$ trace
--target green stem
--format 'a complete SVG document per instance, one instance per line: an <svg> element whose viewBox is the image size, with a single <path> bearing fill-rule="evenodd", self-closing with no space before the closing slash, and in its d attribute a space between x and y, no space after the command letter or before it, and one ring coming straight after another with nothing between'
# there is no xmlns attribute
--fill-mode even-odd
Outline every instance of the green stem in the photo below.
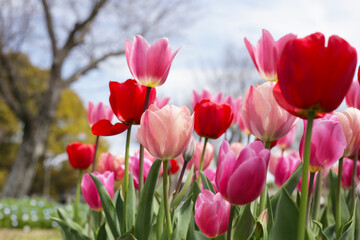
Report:
<svg viewBox="0 0 360 240"><path fill-rule="evenodd" d="M236 206L235 205L231 205L230 213L229 218L228 224L227 235L227 240L231 240L231 239L232 223L235 211Z"/></svg>
<svg viewBox="0 0 360 240"><path fill-rule="evenodd" d="M100 136L96 136L95 147L93 159L92 171L93 173L96 169L96 159L97 151L99 143L99 140Z"/></svg>
<svg viewBox="0 0 360 240"><path fill-rule="evenodd" d="M80 194L82 175L82 170L79 170L77 183L76 200L74 208L74 221L78 223L79 223L79 214L78 207L80 199Z"/></svg>
<svg viewBox="0 0 360 240"><path fill-rule="evenodd" d="M310 210L311 206L311 199L313 187L314 181L315 173L311 172L310 175L310 181L308 191L307 205L306 218L306 227L308 226Z"/></svg>
<svg viewBox="0 0 360 240"><path fill-rule="evenodd" d="M198 177L197 181L200 187L201 180L200 173L201 171L202 173L203 166L204 156L206 151L206 147L208 140L207 136L206 138L205 136L204 144L202 152L200 164L199 169Z"/></svg>
<svg viewBox="0 0 360 240"><path fill-rule="evenodd" d="M355 189L356 191L355 181L357 174L357 167L358 153L359 149L357 149L355 153L355 157L353 163L352 179L351 188L351 208L352 212L353 212L355 205L355 198L356 194Z"/></svg>
<svg viewBox="0 0 360 240"><path fill-rule="evenodd" d="M164 160L166 161L163 161L163 189L165 213L166 221L166 225L168 229L169 236L171 236L172 232L172 225L171 221L169 205L168 194L168 170L167 172L168 166L168 160Z"/></svg>
<svg viewBox="0 0 360 240"><path fill-rule="evenodd" d="M124 200L124 206L128 206L126 205L127 199L127 193L129 178L129 149L131 132L132 124L130 124L128 129L127 131L126 142L125 157L125 161L124 180L124 185L123 190L124 196L123 194ZM123 208L124 220L124 222L127 216L127 212L126 207Z"/></svg>
<svg viewBox="0 0 360 240"><path fill-rule="evenodd" d="M266 177L265 179L265 186L263 191L260 197L259 214L263 211L265 210L267 201L267 192ZM268 149L270 149L271 143L270 141L264 141L263 143L265 148Z"/></svg>
<svg viewBox="0 0 360 240"><path fill-rule="evenodd" d="M338 173L336 189L335 208L336 235L336 239L339 239L341 235L341 225L342 227L341 220L341 184L342 172L343 162L343 158L342 156L339 160L338 169Z"/></svg>
<svg viewBox="0 0 360 240"><path fill-rule="evenodd" d="M318 220L320 209L321 192L322 174L320 170L317 175L315 191L314 200L314 207L313 218L315 221L319 221Z"/></svg>
<svg viewBox="0 0 360 240"><path fill-rule="evenodd" d="M298 229L297 240L304 240L305 238L306 216L307 207L308 189L308 180L309 164L310 158L311 138L312 128L314 117L314 112L309 112L308 117L308 121L306 130L305 143L303 155L303 163L302 180L301 189L300 210L298 222Z"/></svg>
<svg viewBox="0 0 360 240"><path fill-rule="evenodd" d="M173 202L176 197L178 192L179 192L181 185L184 174L188 161L184 161L183 167L182 168L181 173L179 177L179 178L175 192L173 196Z"/></svg>

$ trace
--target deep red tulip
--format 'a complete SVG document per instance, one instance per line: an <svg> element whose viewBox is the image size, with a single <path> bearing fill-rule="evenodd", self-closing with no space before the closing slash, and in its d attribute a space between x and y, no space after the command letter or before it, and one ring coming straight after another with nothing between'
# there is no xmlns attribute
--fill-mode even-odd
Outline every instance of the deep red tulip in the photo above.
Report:
<svg viewBox="0 0 360 240"><path fill-rule="evenodd" d="M111 80L109 84L110 92L110 96L109 100L113 111L116 116L121 122L129 124L140 124L140 120L144 109L145 100L147 87L143 86L138 83L133 79L127 79L124 83L120 83L112 81ZM156 95L156 90L152 87L149 100L149 105L154 103Z"/></svg>
<svg viewBox="0 0 360 240"><path fill-rule="evenodd" d="M232 107L227 104L218 104L211 101L206 98L199 103L195 106L194 113L194 128L198 135L204 137L215 139L221 136L228 128L232 122L234 115L232 111Z"/></svg>
<svg viewBox="0 0 360 240"><path fill-rule="evenodd" d="M281 55L277 68L278 82L274 89L274 94L276 99L280 105L291 113L302 118L307 118L309 112L314 112L316 117L324 116L325 113L335 110L340 104L344 98L351 84L355 71L357 59L357 55L356 50L343 39L335 35L331 36L328 41L327 46L325 46L325 36L321 33L315 33L301 39L291 39L285 46Z"/></svg>
<svg viewBox="0 0 360 240"><path fill-rule="evenodd" d="M123 132L129 128L129 125L121 123L112 124L109 120L107 120L103 119L95 123L91 128L92 133L97 136L111 136L119 134Z"/></svg>
<svg viewBox="0 0 360 240"><path fill-rule="evenodd" d="M74 142L70 144L68 144L66 149L68 154L70 164L71 164L72 168L76 169L80 169L84 170L88 168L91 164L93 159L95 148L95 146L91 144L83 144L79 142Z"/></svg>

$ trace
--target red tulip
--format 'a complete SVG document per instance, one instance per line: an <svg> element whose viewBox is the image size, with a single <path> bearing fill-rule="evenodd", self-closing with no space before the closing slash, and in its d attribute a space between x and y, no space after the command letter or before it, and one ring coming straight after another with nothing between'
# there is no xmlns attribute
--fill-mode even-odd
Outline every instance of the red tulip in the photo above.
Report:
<svg viewBox="0 0 360 240"><path fill-rule="evenodd" d="M88 168L91 164L93 160L94 150L95 152L95 146L91 144L83 144L79 142L74 142L74 143L67 145L66 149L68 154L70 164L71 164L72 168L77 169L81 169L83 170Z"/></svg>
<svg viewBox="0 0 360 240"><path fill-rule="evenodd" d="M145 98L147 89L145 86L138 84L134 79L129 79L122 83L110 81L109 85L110 89L110 99L109 97L110 104L114 113L121 122L128 124L140 124L140 120L144 110ZM149 105L154 103L156 95L156 90L152 87L149 100Z"/></svg>
<svg viewBox="0 0 360 240"><path fill-rule="evenodd" d="M276 99L281 106L291 113L302 118L307 118L309 112L314 112L316 117L324 116L325 113L335 110L340 104L344 98L351 84L355 71L357 59L357 55L356 50L343 39L334 35L329 38L327 46L325 46L325 36L318 32L301 39L291 39L285 46L281 55L277 68L278 82L274 89L274 94Z"/></svg>
<svg viewBox="0 0 360 240"><path fill-rule="evenodd" d="M234 114L230 105L226 104L218 104L211 101L206 98L199 103L195 106L194 113L194 128L198 135L204 137L211 138L215 139L221 136L228 128L232 122Z"/></svg>

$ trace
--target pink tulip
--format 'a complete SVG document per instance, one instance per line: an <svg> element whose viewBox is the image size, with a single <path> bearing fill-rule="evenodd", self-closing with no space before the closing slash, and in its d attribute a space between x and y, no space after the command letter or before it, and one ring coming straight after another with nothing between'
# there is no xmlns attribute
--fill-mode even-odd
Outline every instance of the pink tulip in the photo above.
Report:
<svg viewBox="0 0 360 240"><path fill-rule="evenodd" d="M210 181L212 185L213 186L216 193L218 192L218 189L217 189L215 181L216 173L213 169L209 168L207 168L207 169L203 171L203 172ZM201 181L201 188L203 191L202 183Z"/></svg>
<svg viewBox="0 0 360 240"><path fill-rule="evenodd" d="M273 95L272 89L276 83L269 82L263 83L265 84L254 86L256 87L251 86L244 96L242 107L242 117L245 124L252 134L263 141L268 141L270 142L278 139L286 135L294 126L296 122L296 117L292 115L279 106Z"/></svg>
<svg viewBox="0 0 360 240"><path fill-rule="evenodd" d="M137 132L136 136L139 141L150 153L150 154L159 159L168 160L178 157L185 149L189 142L194 128L194 122L192 117L188 108L184 106L180 107L177 107L173 105L168 105L161 109L159 109L154 105L150 105L149 109L142 115L140 127Z"/></svg>
<svg viewBox="0 0 360 240"><path fill-rule="evenodd" d="M270 81L277 81L277 62L280 56L283 49L288 40L296 38L296 35L292 34L288 34L284 36L275 42L271 34L267 30L263 29L262 36L258 42L256 49L245 37L244 41L247 49L256 68L260 74L265 80Z"/></svg>
<svg viewBox="0 0 360 240"><path fill-rule="evenodd" d="M156 98L154 102L154 103L157 107L161 109L162 108L169 102L170 98L171 97L166 97L161 99L157 97Z"/></svg>
<svg viewBox="0 0 360 240"><path fill-rule="evenodd" d="M288 149L291 145L295 138L297 125L296 124L297 121L296 121L293 127L286 135L281 138L277 140L277 147L278 147L283 150Z"/></svg>
<svg viewBox="0 0 360 240"><path fill-rule="evenodd" d="M359 110L355 108L351 107L342 112L334 112L334 115L337 116L339 122L342 127L346 140L346 147L343 155L344 157L348 157L356 153L360 146L360 110Z"/></svg>
<svg viewBox="0 0 360 240"><path fill-rule="evenodd" d="M353 107L359 109L360 109L360 85L358 81L353 81L350 88L347 93L346 98L346 103L348 107Z"/></svg>
<svg viewBox="0 0 360 240"><path fill-rule="evenodd" d="M316 180L318 172L316 172L314 178L313 182L312 195L314 192L316 184ZM303 177L301 177L297 185L297 189L300 193L301 192L302 178ZM310 186L310 174L308 174L308 190Z"/></svg>
<svg viewBox="0 0 360 240"><path fill-rule="evenodd" d="M267 166L270 155L270 151L264 148L261 142L256 141L248 145L242 150L236 159L235 153L230 149L228 142L224 141L220 148L215 182L218 190L224 198L232 204L243 205L251 202L257 198L262 192L264 188L266 178Z"/></svg>
<svg viewBox="0 0 360 240"><path fill-rule="evenodd" d="M199 170L201 158L202 153L204 144L203 142L197 142L195 152L192 158L188 163L186 167L187 169L191 169L192 165L194 165L194 169L195 171ZM208 142L207 141L205 152L203 163L203 170L205 170L210 164L213 158L214 152L214 148L212 144ZM184 161L181 155L179 158L179 159L182 164L183 164Z"/></svg>
<svg viewBox="0 0 360 240"><path fill-rule="evenodd" d="M91 128L94 124L103 119L111 121L113 117L113 112L110 106L105 105L101 102L97 104L95 104L90 101L89 100L88 107L88 121Z"/></svg>
<svg viewBox="0 0 360 240"><path fill-rule="evenodd" d="M102 210L102 206L101 202L100 197L96 188L95 184L92 179L90 175L88 173L83 176L81 183L81 185L82 193L85 201L90 207L91 208L97 211L101 211ZM100 180L108 192L111 198L113 198L114 194L114 174L111 172L106 171L102 174L95 172L91 173L94 175Z"/></svg>
<svg viewBox="0 0 360 240"><path fill-rule="evenodd" d="M241 108L242 98L240 97L236 98L236 99L231 96L228 96L223 99L222 99L221 103L225 103L229 104L232 108L233 114L234 112L234 117L232 121L231 126L235 124L237 121L239 117L240 114L241 116Z"/></svg>
<svg viewBox="0 0 360 240"><path fill-rule="evenodd" d="M97 167L99 172L102 173L109 171L114 173L115 180L118 181L122 179L124 175L124 168L125 158L121 156L115 156L110 153L104 153L100 154Z"/></svg>
<svg viewBox="0 0 360 240"><path fill-rule="evenodd" d="M289 157L297 159L300 159L300 156L298 151L294 150L287 150L283 152L282 151L278 151L274 153L271 153L269 164L269 172L275 175L275 172L276 166L278 162L281 157L289 158Z"/></svg>
<svg viewBox="0 0 360 240"><path fill-rule="evenodd" d="M129 165L133 175L134 186L136 190L137 189L139 188L139 155L135 155L135 156L130 157L129 161ZM150 159L144 154L144 170L143 174L144 178L143 177L144 183L146 179L150 169L153 163L154 162Z"/></svg>
<svg viewBox="0 0 360 240"><path fill-rule="evenodd" d="M286 182L296 169L300 162L300 157L297 158L292 156L287 156L289 157L280 157L276 165L274 174L275 178L275 184L279 187L280 187Z"/></svg>
<svg viewBox="0 0 360 240"><path fill-rule="evenodd" d="M342 185L345 188L350 188L352 183L352 174L354 163L354 161L348 158L344 158L343 161L342 178L341 177ZM356 166L357 168L357 174L355 178L355 184L357 185L359 181L360 173L360 162L357 162Z"/></svg>
<svg viewBox="0 0 360 240"><path fill-rule="evenodd" d="M313 124L311 140L310 162L309 171L314 172L318 171L324 168L328 168L332 166L343 154L346 146L346 140L341 126L338 121L338 117L328 114L323 118L315 119ZM304 139L304 134L300 143L299 152L302 160L303 159ZM304 127L306 127L306 123L304 120Z"/></svg>
<svg viewBox="0 0 360 240"><path fill-rule="evenodd" d="M193 109L195 108L196 104L201 102L202 100L207 99L208 99L213 102L220 104L223 102L221 102L222 98L222 92L218 92L217 94L213 94L207 89L202 89L204 90L200 93L199 93L194 90L191 92L193 93L192 97L191 102Z"/></svg>
<svg viewBox="0 0 360 240"><path fill-rule="evenodd" d="M215 196L210 190L203 190L198 196L195 205L195 221L197 225L203 234L210 238L214 238L225 233L227 230L230 212L230 204L222 198L218 192Z"/></svg>
<svg viewBox="0 0 360 240"><path fill-rule="evenodd" d="M164 38L160 39L150 46L145 39L141 36L135 36L133 43L129 40L125 40L125 52L127 61L130 71L132 75L140 84L145 86L152 87L161 86L166 80L173 60L179 49L172 53L171 48L169 44L168 39Z"/></svg>

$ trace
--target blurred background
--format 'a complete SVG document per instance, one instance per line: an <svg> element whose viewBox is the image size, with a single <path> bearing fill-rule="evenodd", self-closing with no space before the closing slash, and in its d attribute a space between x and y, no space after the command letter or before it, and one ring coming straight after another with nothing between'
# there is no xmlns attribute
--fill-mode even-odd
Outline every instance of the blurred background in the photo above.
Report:
<svg viewBox="0 0 360 240"><path fill-rule="evenodd" d="M74 192L77 173L70 168L65 151L66 145L74 141L94 143L95 139L88 126L86 109L89 101L108 103L109 93L108 84L110 80L122 82L131 77L124 55L124 41L138 35L144 36L150 45L163 36L168 38L173 51L181 48L174 60L167 80L163 86L157 88L158 97L171 97L169 104L189 106L193 89L200 93L205 87L214 93L222 91L223 95L242 96L250 85L262 82L245 48L244 36L255 46L263 29L268 29L276 40L288 33L294 33L301 37L319 31L328 37L333 34L339 35L360 50L360 16L358 12L360 2L353 0L340 2L335 0L295 1L275 0L271 1L231 0L218 1L190 0L0 0L0 189L2 200L0 204L0 221L16 212L6 227L24 227L19 223L32 218L30 213L24 218L14 204L3 202L8 198L19 198L25 206L30 206L31 200L23 197L30 196L44 197L44 206L50 198L64 204ZM124 154L125 134L113 137L102 138L98 153L109 151L114 154ZM229 134L241 140L240 130L235 125ZM135 140L136 128L132 135Z"/></svg>

